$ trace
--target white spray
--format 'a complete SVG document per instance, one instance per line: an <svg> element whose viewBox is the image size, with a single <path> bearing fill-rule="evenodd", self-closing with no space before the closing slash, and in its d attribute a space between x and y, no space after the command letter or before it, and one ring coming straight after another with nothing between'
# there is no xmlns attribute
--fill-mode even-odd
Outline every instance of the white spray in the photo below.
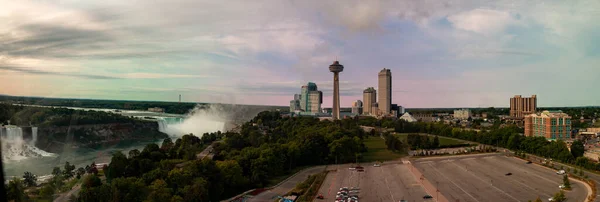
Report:
<svg viewBox="0 0 600 202"><path fill-rule="evenodd" d="M23 135L23 129L19 127L15 126L7 126L0 129L0 133L2 145L2 160L5 161L10 160L17 161L26 159L30 157L54 157L57 155L52 153L47 152L35 147L35 143L37 140L37 127L32 127L32 139L28 141L24 140Z"/></svg>
<svg viewBox="0 0 600 202"><path fill-rule="evenodd" d="M224 131L226 126L226 123L229 117L229 113L222 105L213 104L209 105L199 105L189 112L186 118L182 120L175 119L166 117L161 119L159 122L159 131L163 132L173 137L180 137L186 134L192 133L196 136L201 137L205 133Z"/></svg>

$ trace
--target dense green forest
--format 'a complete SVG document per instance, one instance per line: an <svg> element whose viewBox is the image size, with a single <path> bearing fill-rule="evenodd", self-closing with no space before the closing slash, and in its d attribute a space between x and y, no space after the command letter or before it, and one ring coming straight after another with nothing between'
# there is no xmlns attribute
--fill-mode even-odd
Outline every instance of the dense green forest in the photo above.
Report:
<svg viewBox="0 0 600 202"><path fill-rule="evenodd" d="M356 120L324 121L309 117L281 118L279 112L262 112L251 121L243 125L240 133L221 133L205 134L202 138L186 135L172 143L168 138L161 145L151 144L145 147L141 152L134 150L127 155L120 153L115 153L106 169L106 182L102 183L95 175L86 176L78 201L217 201L233 196L249 189L267 186L270 179L287 174L295 168L303 166L340 162L352 162L367 150L362 141L366 136ZM211 142L216 140L220 140L213 143L215 155L214 159L193 160L196 154Z"/></svg>
<svg viewBox="0 0 600 202"><path fill-rule="evenodd" d="M7 123L9 119L12 125L29 125L31 124L37 126L64 126L75 125L96 124L119 123L132 123L139 120L134 119L116 114L96 111L91 111L77 110L62 108L33 107L12 105L8 104L0 104L0 123L8 124Z"/></svg>

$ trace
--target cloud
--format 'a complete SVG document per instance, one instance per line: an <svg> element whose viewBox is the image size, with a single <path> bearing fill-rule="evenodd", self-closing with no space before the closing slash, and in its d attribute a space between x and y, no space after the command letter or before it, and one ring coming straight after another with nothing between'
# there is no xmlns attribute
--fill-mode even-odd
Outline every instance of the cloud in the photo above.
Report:
<svg viewBox="0 0 600 202"><path fill-rule="evenodd" d="M12 66L6 66L0 65L0 69L2 70L6 70L19 72L26 73L42 75L47 75L64 76L75 77L91 79L119 79L116 77L98 75L78 74L74 73L56 72L45 71L41 70L37 70L29 68L18 67Z"/></svg>
<svg viewBox="0 0 600 202"><path fill-rule="evenodd" d="M505 30L507 26L514 24L518 24L518 20L513 16L510 13L506 12L488 9L476 9L472 10L463 12L453 15L447 17L448 21L452 23L455 28L474 32L482 34L495 34Z"/></svg>
<svg viewBox="0 0 600 202"><path fill-rule="evenodd" d="M0 70L5 81L1 85L12 85L6 78L29 74L20 78L35 78L40 80L21 82L46 86L77 84L77 90L64 87L64 94L85 96L108 96L119 100L128 95L111 92L123 86L137 86L131 92L136 99L161 99L180 92L197 100L256 101L267 100L284 104L308 81L314 81L326 95L330 95L332 79L326 67L338 57L346 67L342 75L342 94L349 99L360 98L363 88L377 85L376 73L382 68L391 68L394 73L395 100L413 105L453 104L464 101L462 97L454 99L452 93L463 93L474 99L490 94L488 100L503 99L503 94L519 90L546 91L538 86L548 76L562 75L566 67L585 69L590 73L575 71L581 77L591 80L596 70L589 68L598 53L596 36L600 31L593 23L600 20L597 10L600 3L592 0L562 1L464 0L449 1L427 0L384 0L366 1L352 0L344 2L314 0L298 1L267 0L258 2L239 0L224 1L190 0L156 1L131 1L106 0L102 1L67 1L59 3L34 1L2 1L0 11ZM501 73L516 66L535 73L530 86L516 87L512 85L522 83L522 78ZM82 91L97 86L105 87L100 92ZM435 99L436 93L448 98L443 100ZM506 75L497 81L495 75ZM478 77L465 72L477 72ZM67 76L79 79L63 79Z"/></svg>

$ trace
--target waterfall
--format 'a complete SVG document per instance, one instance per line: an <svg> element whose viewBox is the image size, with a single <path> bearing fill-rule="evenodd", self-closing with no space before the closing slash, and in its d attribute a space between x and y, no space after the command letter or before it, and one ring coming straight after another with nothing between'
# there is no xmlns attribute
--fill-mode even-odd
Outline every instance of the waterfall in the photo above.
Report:
<svg viewBox="0 0 600 202"><path fill-rule="evenodd" d="M55 157L57 154L50 153L42 150L34 146L37 140L37 127L31 127L31 132L32 136L31 140L27 141L23 138L23 128L8 125L10 126L0 127L1 134L2 152L2 161L11 160L23 160L32 157Z"/></svg>
<svg viewBox="0 0 600 202"><path fill-rule="evenodd" d="M36 145L37 140L37 136L38 128L36 127L32 127L32 140L30 142L31 145L35 147Z"/></svg>

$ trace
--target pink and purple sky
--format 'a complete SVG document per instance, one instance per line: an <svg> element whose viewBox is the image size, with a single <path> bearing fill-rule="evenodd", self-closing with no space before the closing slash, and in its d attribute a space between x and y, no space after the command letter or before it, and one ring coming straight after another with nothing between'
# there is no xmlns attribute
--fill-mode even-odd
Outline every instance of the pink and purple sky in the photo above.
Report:
<svg viewBox="0 0 600 202"><path fill-rule="evenodd" d="M537 94L539 106L569 106L600 105L598 82L600 76L600 4L598 0L551 1L543 0L522 1L506 0L455 0L451 1L425 0L336 1L308 0L146 1L141 0L63 1L0 1L0 94L76 98L177 101L179 93L185 102L217 102L242 104L287 105L303 84L312 81L325 93L323 107L331 107L332 76L327 67L337 58L346 68L341 74L341 105L348 107L354 100L362 99L362 90L371 86L377 88L377 72L384 68L391 69L393 76L393 102L408 108L425 107L506 107L511 96Z"/></svg>

